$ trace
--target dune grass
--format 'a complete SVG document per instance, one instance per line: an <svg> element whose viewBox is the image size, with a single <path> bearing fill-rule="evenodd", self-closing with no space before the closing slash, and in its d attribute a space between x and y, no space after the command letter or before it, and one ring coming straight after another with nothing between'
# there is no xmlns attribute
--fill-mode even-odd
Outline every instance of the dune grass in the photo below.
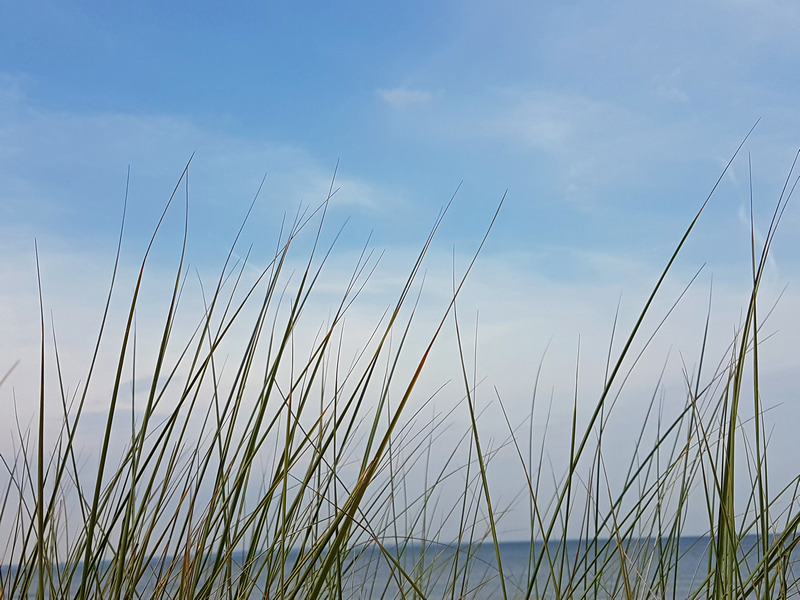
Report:
<svg viewBox="0 0 800 600"><path fill-rule="evenodd" d="M136 314L159 224L141 262L121 325L112 320L110 307L119 295L116 267L87 372L76 391L69 392L58 343L41 307L41 364L36 429L18 428L13 455L2 456L0 519L12 533L0 546L0 598L581 598L782 598L800 594L791 559L799 538L798 478L779 491L769 487L767 444L759 387L760 285L772 241L796 181L791 171L761 247L752 235L752 283L750 300L724 360L709 366L707 327L697 365L685 370L685 408L670 422L660 420L655 392L622 485L613 487L606 476L603 434L613 416L615 402L639 359L635 352L656 333L642 328L666 277L704 209L703 205L682 236L630 331L610 346L605 384L597 392L588 423L573 417L566 471L555 476L542 463L546 438L535 439L532 424L527 435L507 417L508 439L519 460L513 465L493 463L494 449L482 438L472 370L462 336L456 301L481 247L464 273L454 277L452 296L421 352L407 342L413 329L425 256L446 211L437 218L405 282L354 361L344 358L345 320L376 263L366 251L359 260L341 298L313 339L298 340L315 288L332 249L319 246L328 202L286 224L270 261L254 278L248 260L234 261L238 235L217 281L203 296L204 316L188 339L179 339L175 329L188 276L185 266L186 228L155 356L143 357L137 343ZM422 419L413 400L432 349L446 328L454 328L456 343L451 357L461 368L462 406L471 423L457 447L436 444L448 415ZM491 489L492 469L516 470L524 487L520 504L530 523L529 557L525 571L505 569L499 527L508 506L498 506ZM96 458L82 444L88 400L98 393L98 363L113 343L115 366ZM708 517L705 558L689 590L681 589L678 574L687 551L684 528L689 505L700 501ZM299 236L311 239L303 270L287 272ZM174 210L186 182L185 170L164 212ZM58 435L46 437L45 424L56 413L61 424ZM752 403L753 420L740 418L744 402ZM744 484L749 493L743 506L734 492ZM556 494L543 493L547 476L555 483ZM495 406L505 414L504 400L498 393Z"/></svg>

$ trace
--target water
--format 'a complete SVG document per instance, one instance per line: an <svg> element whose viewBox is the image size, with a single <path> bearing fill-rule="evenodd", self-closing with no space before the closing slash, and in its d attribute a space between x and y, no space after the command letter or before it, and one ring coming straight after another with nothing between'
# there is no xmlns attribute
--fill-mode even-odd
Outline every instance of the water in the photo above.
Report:
<svg viewBox="0 0 800 600"><path fill-rule="evenodd" d="M630 540L622 545L604 541L587 549L585 542L571 541L550 544L519 542L506 542L499 545L506 592L511 599L568 597L602 599L632 596L638 598L688 598L700 590L699 597L705 597L711 583L706 581L709 567L709 538L681 538L679 548L669 548L655 540L647 539ZM341 578L327 580L321 592L323 597L337 597L331 591L341 589L341 598L371 600L394 598L420 598L489 600L502 597L501 579L495 549L490 543L469 548L440 545L408 545L404 547L386 547L383 553L375 544L343 557ZM229 586L219 580L211 597L279 598L274 557L262 556L256 564L258 570L250 572L251 587L243 590L236 586L243 573L242 556L238 556L228 581L234 582ZM757 537L744 539L740 556L742 578L746 579L757 564ZM785 572L789 583L796 580L795 572L800 566L800 551L794 550L784 568L771 568L771 574ZM152 577L146 577L137 588L138 597L149 598L154 594L159 566L154 563L151 568ZM0 573L9 591L9 576L14 577L15 569L1 568ZM177 582L168 583L166 597L178 597ZM800 597L800 588L793 583L786 591L787 597ZM297 552L290 552L286 563L291 566L298 558ZM403 577L400 566L414 584ZM29 591L28 597L34 597L35 589ZM78 589L71 589L69 595L73 596Z"/></svg>
<svg viewBox="0 0 800 600"><path fill-rule="evenodd" d="M679 547L670 549L654 540L632 540L620 545L604 540L587 549L585 541L531 545L527 542L507 542L499 545L506 593L512 599L533 598L582 597L601 599L626 597L646 598L688 598L700 590L708 590L714 581L708 581L709 563L709 538L682 538ZM457 598L462 597L486 600L502 597L501 579L494 546L484 543L469 556L469 566L466 576L458 570L455 549L445 547L408 547L401 562L415 581L422 582L424 596L430 598ZM396 597L397 583L393 582L389 567L379 568L353 575L349 597L369 599L383 597ZM741 559L743 580L757 565L757 538L753 536L744 540ZM795 551L791 558L791 565L800 567L800 552ZM788 597L800 597L800 591L796 586L787 590ZM460 559L462 564L468 558L464 550ZM790 571L788 578L792 582L796 578ZM403 587L408 591L413 589L409 583ZM665 557L660 565L659 556Z"/></svg>

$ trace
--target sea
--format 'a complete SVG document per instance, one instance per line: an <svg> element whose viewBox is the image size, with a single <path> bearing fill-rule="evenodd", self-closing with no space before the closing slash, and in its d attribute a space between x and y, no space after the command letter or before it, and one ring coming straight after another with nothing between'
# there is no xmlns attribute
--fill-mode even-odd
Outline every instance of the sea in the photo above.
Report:
<svg viewBox="0 0 800 600"><path fill-rule="evenodd" d="M521 599L578 598L608 599L617 598L705 598L711 596L714 583L711 571L711 540L707 537L685 537L672 549L665 541L649 539L628 540L619 543L615 540L599 540L596 545L588 545L584 539L544 544L540 542L503 542L497 546L486 543L473 547L468 568L461 574L458 569L456 548L444 546L407 546L401 555L403 568L412 575L411 579L424 584L418 591L408 583L400 582L387 566L369 569L352 577L346 598L417 598L493 600L499 598ZM800 551L795 548L781 565L774 565L769 573L775 578L770 597L800 598ZM747 536L741 541L738 562L739 589L748 590L748 577L759 575L760 550L757 536ZM740 597L762 598L763 587L754 586L751 592ZM462 565L468 552L462 549ZM374 566L376 561L364 560ZM397 591L402 584L405 592Z"/></svg>
<svg viewBox="0 0 800 600"><path fill-rule="evenodd" d="M492 543L474 544L468 547L442 544L366 545L342 559L342 568L333 571L337 575L328 577L318 597L340 599L386 600L391 598L493 600L498 598L510 599L591 598L605 600L614 598L705 598L713 595L712 561L709 537L681 537L679 544L671 546L664 539L598 540L595 546L583 540L544 543L539 542L500 542L496 548ZM268 577L269 567L257 569L271 559L263 555L254 565L257 570L250 579L252 585L238 589L236 586L214 585L210 598L282 598L281 587L274 570ZM800 551L796 547L769 570L772 586L769 596L775 598L800 598ZM748 592L748 579L759 579L760 544L755 536L747 536L738 547L737 589ZM130 597L149 598L155 596L173 598L186 597L177 591L177 583L157 592L155 572L159 569L156 562L152 566L154 577L145 579ZM10 585L17 571L13 567L0 567L5 594L0 590L0 598L21 597L13 592ZM236 581L244 571L242 554L234 556L232 573L229 572L229 581ZM748 593L738 594L735 597L763 598L763 583L752 586ZM296 551L289 551L287 564L295 564L300 555ZM36 589L28 589L27 597L35 597ZM71 589L68 595L74 596L78 589Z"/></svg>

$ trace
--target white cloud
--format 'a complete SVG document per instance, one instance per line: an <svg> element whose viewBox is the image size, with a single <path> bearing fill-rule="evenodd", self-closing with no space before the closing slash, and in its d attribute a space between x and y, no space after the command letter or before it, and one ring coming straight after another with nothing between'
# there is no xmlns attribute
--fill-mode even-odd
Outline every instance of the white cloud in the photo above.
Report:
<svg viewBox="0 0 800 600"><path fill-rule="evenodd" d="M378 185L368 181L337 173L335 177L332 171L326 174L318 168L314 169L309 168L303 177L298 178L295 196L299 198L307 198L314 202L324 199L333 191L330 206L334 208L367 210L374 215L403 202L400 192L385 186Z"/></svg>
<svg viewBox="0 0 800 600"><path fill-rule="evenodd" d="M438 95L428 91L400 87L389 89L378 89L376 92L379 98L393 107L403 109L415 106L430 104Z"/></svg>
<svg viewBox="0 0 800 600"><path fill-rule="evenodd" d="M682 75L681 69L675 69L669 73L654 75L651 79L651 92L657 99L665 102L678 103L685 103L689 102L689 96L685 90L680 86Z"/></svg>
<svg viewBox="0 0 800 600"><path fill-rule="evenodd" d="M336 165L334 159L328 164L302 146L216 132L180 115L74 114L31 108L14 85L0 85L0 93L6 89L5 101L10 110L0 112L0 212L7 224L30 226L41 234L46 230L81 238L114 233L122 210L126 168L131 167L129 220L153 224L193 152L189 181L190 209L197 221L211 220L217 224L221 233L235 230L266 173L266 181L255 209L255 217L272 221L286 212L293 213L299 205L318 206L327 196ZM402 201L399 193L341 169L335 184L338 189L331 206L376 213Z"/></svg>
<svg viewBox="0 0 800 600"><path fill-rule="evenodd" d="M666 122L656 122L622 106L582 95L512 87L493 91L465 109L448 114L444 109L437 116L444 124L448 136L470 136L475 143L480 139L516 145L521 152L534 152L553 161L554 170L552 174L564 200L574 207L592 207L607 192L624 186L647 173L657 162L673 159L679 148L692 147L689 142L692 132L685 127Z"/></svg>
<svg viewBox="0 0 800 600"><path fill-rule="evenodd" d="M132 174L117 307L113 317L120 323L140 259L157 220L190 154L196 151L189 174L190 217L189 264L203 273L220 265L265 172L268 176L244 237L242 255L249 243L264 245L250 259L253 266L266 264L275 245L283 213L292 218L299 205L315 208L327 197L336 162L327 165L303 147L214 132L178 115L80 114L42 110L30 106L17 80L0 80L0 101L9 109L0 111L0 317L0 379L19 359L19 363L0 390L0 401L6 410L15 394L27 419L35 405L40 340L34 240L39 243L47 327L52 313L71 392L84 376L109 286L125 189L125 169L131 164ZM182 230L180 209L153 252L148 276L150 295L142 299L138 315L141 348L153 342L152 335L163 322L163 293L168 293L177 263L174 232ZM366 210L374 217L402 200L399 192L340 170L330 210L342 209L344 215ZM97 373L113 373L116 338L111 338ZM87 409L103 411L106 391L99 380ZM196 316L200 298L185 296ZM52 360L52 339L48 333L48 361ZM338 246L347 248L350 240L342 239ZM49 381L50 390L56 390L57 382ZM368 232L355 241L362 244Z"/></svg>

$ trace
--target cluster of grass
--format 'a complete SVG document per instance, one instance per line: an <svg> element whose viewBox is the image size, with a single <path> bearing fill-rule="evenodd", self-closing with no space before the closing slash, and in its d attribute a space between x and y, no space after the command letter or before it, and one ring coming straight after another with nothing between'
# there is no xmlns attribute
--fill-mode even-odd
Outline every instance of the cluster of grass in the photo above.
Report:
<svg viewBox="0 0 800 600"><path fill-rule="evenodd" d="M708 368L704 342L696 369L686 372L684 408L674 420L658 424L656 437L645 434L652 417L642 426L623 484L612 488L604 474L603 436L618 396L636 363L633 341L648 340L641 327L666 276L703 210L688 227L615 357L610 354L607 375L587 424L572 423L567 470L555 479L556 494L542 494L546 472L531 429L527 440L509 423L508 443L518 456L531 532L527 568L510 572L497 531L505 509L492 502L492 453L483 441L456 310L459 292L471 267L454 282L452 296L419 356L409 344L422 264L441 219L437 220L394 304L379 321L357 359L347 363L341 353L345 316L369 278L372 262L363 255L341 299L303 357L297 357L296 337L329 252L318 248L327 202L285 228L270 264L248 282L244 261L235 265L230 255L212 291L203 294L204 316L189 340L176 340L175 326L185 282L184 253L180 254L156 354L150 360L145 389L127 390L127 382L142 382L135 316L156 230L143 259L119 337L115 371L96 464L89 470L81 441L87 401L95 392L97 364L113 325L108 313L117 285L112 281L91 364L77 391L68 393L56 340L48 341L43 310L38 421L33 431L19 430L14 455L4 456L0 520L11 532L0 548L0 598L471 598L740 597L777 598L800 594L800 580L793 574L791 557L798 540L797 478L777 492L768 487L767 446L759 389L759 286L775 231L793 188L790 175L762 247L752 244L751 298L724 362ZM446 327L454 327L457 343L453 353L463 375L463 408L471 424L457 448L436 448L437 421L414 420L412 400L434 344ZM689 506L698 496L709 517L704 560L687 591L678 577L686 551L684 527ZM304 269L290 277L285 270L299 235L314 240ZM45 436L45 424L55 411L62 422L57 436ZM746 505L733 501L746 465ZM742 423L741 410L750 401L755 418ZM45 386L52 368L59 384ZM122 405L130 405L130 420L123 419ZM234 338L243 321L248 335ZM443 458L433 468L430 453Z"/></svg>

